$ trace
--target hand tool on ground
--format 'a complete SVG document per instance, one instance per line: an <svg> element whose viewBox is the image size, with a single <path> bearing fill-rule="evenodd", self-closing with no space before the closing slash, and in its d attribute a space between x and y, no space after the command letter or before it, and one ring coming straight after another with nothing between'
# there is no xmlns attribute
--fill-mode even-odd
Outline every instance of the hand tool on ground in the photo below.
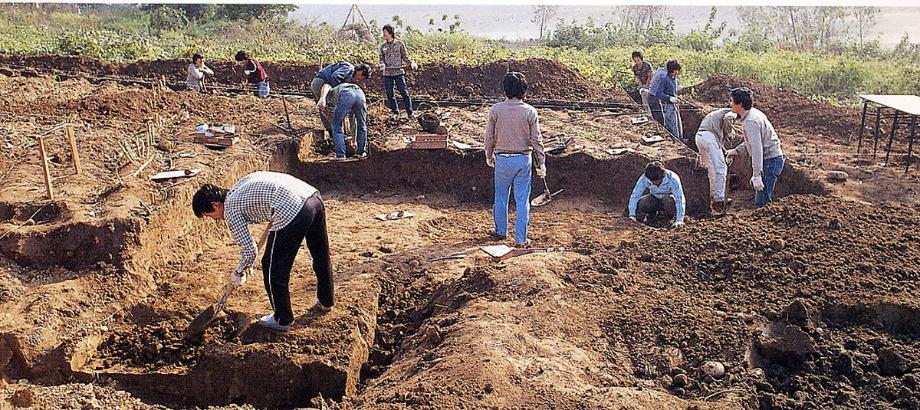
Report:
<svg viewBox="0 0 920 410"><path fill-rule="evenodd" d="M187 340L195 339L201 336L223 310L227 300L230 295L235 288L232 284L228 284L226 288L218 302L210 306L201 313L195 317L186 329L184 337Z"/></svg>
<svg viewBox="0 0 920 410"><path fill-rule="evenodd" d="M553 192L549 191L548 185L545 179L546 178L542 178L544 185L545 191L540 195L536 197L531 200L531 206L538 207L546 204L552 201L553 197L564 191L564 189L560 189L559 191Z"/></svg>
<svg viewBox="0 0 920 410"><path fill-rule="evenodd" d="M726 176L725 174L723 205L721 212L722 216L726 215L729 204L730 199L728 196L729 188L730 172L729 172L733 159L732 157L725 157L726 167Z"/></svg>

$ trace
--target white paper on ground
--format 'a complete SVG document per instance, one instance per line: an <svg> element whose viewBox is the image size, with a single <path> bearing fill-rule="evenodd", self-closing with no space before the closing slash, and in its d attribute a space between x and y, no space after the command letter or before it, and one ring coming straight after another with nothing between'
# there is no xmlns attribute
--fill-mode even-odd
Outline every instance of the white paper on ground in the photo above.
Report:
<svg viewBox="0 0 920 410"><path fill-rule="evenodd" d="M493 245L491 246L482 246L479 248L488 254L493 257L501 257L505 255L514 249L506 245Z"/></svg>

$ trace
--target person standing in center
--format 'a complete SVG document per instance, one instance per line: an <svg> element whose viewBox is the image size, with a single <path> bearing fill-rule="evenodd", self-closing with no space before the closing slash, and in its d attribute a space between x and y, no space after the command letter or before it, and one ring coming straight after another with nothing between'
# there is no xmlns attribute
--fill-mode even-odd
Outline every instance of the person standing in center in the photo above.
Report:
<svg viewBox="0 0 920 410"><path fill-rule="evenodd" d="M726 152L726 158L746 153L750 154L752 161L752 174L751 183L755 190L755 207L760 209L772 201L776 181L782 172L785 162L779 138L772 124L763 112L753 106L753 94L751 90L745 87L732 89L729 102L732 111L737 114L742 124L744 140L739 146Z"/></svg>
<svg viewBox="0 0 920 410"><path fill-rule="evenodd" d="M413 118L413 105L409 94L404 70L407 66L414 70L418 67L416 63L411 60L404 44L396 38L395 30L392 25L387 24L383 28L383 35L385 42L381 45L380 52L381 66L384 78L384 84L387 101L387 105L391 110L393 120L399 118L399 105L395 98L394 91L394 85L398 90L404 102L408 118Z"/></svg>
<svg viewBox="0 0 920 410"><path fill-rule="evenodd" d="M505 75L502 84L507 99L493 106L490 111L484 137L486 164L494 169L494 196L493 215L495 227L490 233L495 238L504 239L507 235L509 197L513 188L516 207L515 226L515 246L522 247L527 245L527 232L529 220L531 182L532 178L531 167L535 166L537 177L546 178L546 172L544 148L536 109L522 101L527 89L526 77L520 72L510 72Z"/></svg>
<svg viewBox="0 0 920 410"><path fill-rule="evenodd" d="M695 140L702 165L707 169L709 181L711 204L711 211L717 213L724 213L731 202L731 198L726 198L725 188L728 169L728 165L724 153L726 144L731 143L734 137L734 131L732 125L738 116L729 108L722 108L707 114L703 119L695 136Z"/></svg>

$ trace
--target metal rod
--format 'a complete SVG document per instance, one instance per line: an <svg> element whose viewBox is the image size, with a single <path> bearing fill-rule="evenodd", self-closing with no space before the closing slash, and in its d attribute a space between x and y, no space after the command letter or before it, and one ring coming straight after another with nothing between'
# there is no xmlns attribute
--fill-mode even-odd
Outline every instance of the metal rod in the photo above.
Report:
<svg viewBox="0 0 920 410"><path fill-rule="evenodd" d="M880 117L881 107L877 107L876 110L876 116L874 136L874 141L873 146L877 148L877 142L879 137L880 129ZM875 148L873 148L873 156L875 156Z"/></svg>
<svg viewBox="0 0 920 410"><path fill-rule="evenodd" d="M887 166L889 162L889 159L891 151L891 147L894 135L895 135L898 124L899 116L899 111L895 110L895 114L892 126L890 131L886 149L885 165Z"/></svg>
<svg viewBox="0 0 920 410"><path fill-rule="evenodd" d="M909 141L905 173L908 173L911 164L912 152L912 148L915 136L916 128L917 116L913 115L911 118L910 134Z"/></svg>
<svg viewBox="0 0 920 410"><path fill-rule="evenodd" d="M868 103L868 100L865 100L863 106L861 123L859 135L857 154L861 154L861 148L865 126ZM849 139L848 142L849 144Z"/></svg>
<svg viewBox="0 0 920 410"><path fill-rule="evenodd" d="M288 108L286 104L286 98L283 94L281 97L283 104L286 120L288 129L293 130L289 114Z"/></svg>

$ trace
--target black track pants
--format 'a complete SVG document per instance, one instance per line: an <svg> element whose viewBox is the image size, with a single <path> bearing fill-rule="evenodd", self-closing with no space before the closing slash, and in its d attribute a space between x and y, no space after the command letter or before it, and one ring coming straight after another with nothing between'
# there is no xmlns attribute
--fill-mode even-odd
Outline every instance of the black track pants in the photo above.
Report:
<svg viewBox="0 0 920 410"><path fill-rule="evenodd" d="M264 254L262 258L262 266L264 282L276 319L282 326L292 322L294 318L290 302L289 282L293 264L302 242L305 239L313 261L313 269L317 278L317 299L325 306L330 307L334 305L334 290L328 238L325 219L325 210L320 194L316 193L305 201L304 206L292 222L279 231L269 233Z"/></svg>

